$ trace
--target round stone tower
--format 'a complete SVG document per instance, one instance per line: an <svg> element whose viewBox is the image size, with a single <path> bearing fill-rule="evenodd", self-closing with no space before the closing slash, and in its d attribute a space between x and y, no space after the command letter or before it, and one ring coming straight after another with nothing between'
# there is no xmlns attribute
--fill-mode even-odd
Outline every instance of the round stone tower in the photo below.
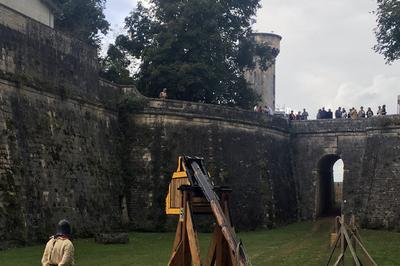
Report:
<svg viewBox="0 0 400 266"><path fill-rule="evenodd" d="M398 103L397 108L397 112L400 116L400 95L398 95Z"/></svg>
<svg viewBox="0 0 400 266"><path fill-rule="evenodd" d="M259 65L257 64L255 68L251 70L247 70L245 73L245 79L249 82L251 87L255 92L261 96L261 101L260 99L259 105L264 106L266 105L274 110L275 110L275 71L276 67L274 62L267 70L268 71L263 71ZM270 33L254 33L253 36L254 39L257 44L265 44L273 48L277 49L279 54L280 46L280 42L282 37L278 35Z"/></svg>

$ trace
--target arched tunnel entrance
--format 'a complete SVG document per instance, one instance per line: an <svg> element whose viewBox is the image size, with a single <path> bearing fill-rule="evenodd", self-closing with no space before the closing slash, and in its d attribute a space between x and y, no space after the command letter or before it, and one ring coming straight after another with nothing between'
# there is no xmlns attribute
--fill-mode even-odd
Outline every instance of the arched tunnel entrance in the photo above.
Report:
<svg viewBox="0 0 400 266"><path fill-rule="evenodd" d="M343 172L343 162L338 155L334 154L330 154L325 156L321 158L318 164L318 184L316 194L316 217L326 216L330 216L339 215L341 206L342 196Z"/></svg>

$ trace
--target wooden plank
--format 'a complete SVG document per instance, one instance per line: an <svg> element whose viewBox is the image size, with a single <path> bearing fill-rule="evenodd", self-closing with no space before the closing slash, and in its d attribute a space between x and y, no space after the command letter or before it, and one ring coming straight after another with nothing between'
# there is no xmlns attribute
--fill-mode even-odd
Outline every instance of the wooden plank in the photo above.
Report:
<svg viewBox="0 0 400 266"><path fill-rule="evenodd" d="M188 183L187 179L182 178L180 179L172 179L171 184L171 197L170 195L171 203L171 207L174 208L179 208L183 205L182 202L182 192L178 189L180 186Z"/></svg>
<svg viewBox="0 0 400 266"><path fill-rule="evenodd" d="M181 262L183 254L182 243L181 241L180 243L173 253L168 263L168 266L180 266L182 265Z"/></svg>
<svg viewBox="0 0 400 266"><path fill-rule="evenodd" d="M223 258L223 244L222 246L223 236L221 230L218 230L217 238L216 255L216 265L218 266L222 266Z"/></svg>
<svg viewBox="0 0 400 266"><path fill-rule="evenodd" d="M345 254L341 253L337 260L334 264L334 266L338 266L339 264L342 260L343 259L344 261L344 255Z"/></svg>
<svg viewBox="0 0 400 266"><path fill-rule="evenodd" d="M342 226L343 233L347 241L347 243L353 258L356 265L357 266L361 266L358 258L352 245L351 240L349 236L345 227L346 226Z"/></svg>
<svg viewBox="0 0 400 266"><path fill-rule="evenodd" d="M229 251L228 255L229 253L229 257L231 264L231 265L235 265L239 264L237 262L237 257L236 257L234 252L227 247L228 253Z"/></svg>
<svg viewBox="0 0 400 266"><path fill-rule="evenodd" d="M221 228L221 230L229 246L232 250L236 250L237 242L235 235L232 231L228 221L226 219L223 212L221 207L218 202L212 201L211 203L211 207L213 211L215 217L217 221L217 223Z"/></svg>
<svg viewBox="0 0 400 266"><path fill-rule="evenodd" d="M240 247L240 252L236 255L236 250L238 243L235 233L232 229L230 223L224 213L220 204L219 198L214 191L212 186L209 180L207 175L205 175L200 167L196 161L192 161L191 164L194 176L206 199L210 202L211 208L217 221L217 224L220 226L222 234L228 245L230 250L233 252L240 262L240 265L246 265L245 251ZM217 261L218 259L218 250L217 252Z"/></svg>
<svg viewBox="0 0 400 266"><path fill-rule="evenodd" d="M377 266L377 264L374 260L370 255L362 243L358 238L356 234L353 233L353 237L358 244L361 248L367 257L374 266Z"/></svg>
<svg viewBox="0 0 400 266"><path fill-rule="evenodd" d="M187 230L186 231L187 216L188 210L186 204L184 206L183 216L182 233L182 249L183 249L181 261L183 266L189 265L187 266L191 266L190 249L188 241ZM188 192L186 191L184 191L183 196L183 201L184 203L188 201L189 197Z"/></svg>
<svg viewBox="0 0 400 266"><path fill-rule="evenodd" d="M218 233L219 228L217 226L214 230L214 232L209 246L208 253L205 264L205 266L213 266L215 262L216 256L216 247L217 243Z"/></svg>
<svg viewBox="0 0 400 266"><path fill-rule="evenodd" d="M223 210L227 220L230 227L232 227L232 218L231 220L229 209L228 196L224 193L222 196L222 200Z"/></svg>
<svg viewBox="0 0 400 266"><path fill-rule="evenodd" d="M193 266L201 266L200 248L197 237L197 234L194 228L192 217L192 214L190 210L189 202L187 202L186 210L187 210L186 216L187 216L186 228L188 237L188 241L189 243Z"/></svg>
<svg viewBox="0 0 400 266"><path fill-rule="evenodd" d="M236 250L236 249L239 243L238 242L236 238L235 232L233 231L232 227L229 226L229 222L227 221L225 216L219 203L213 200L210 203L215 217L223 235L228 244L229 247L235 255L235 258L239 259L240 265L247 265L246 259L245 258L245 254L244 255L243 257L240 251L237 255ZM243 253L245 253L244 251L245 250L239 250Z"/></svg>
<svg viewBox="0 0 400 266"><path fill-rule="evenodd" d="M178 222L178 223L177 227L174 241L173 246L173 251L174 251L182 240L181 238L182 236L182 222Z"/></svg>
<svg viewBox="0 0 400 266"><path fill-rule="evenodd" d="M223 193L221 199L222 197L222 204L224 213L228 222L229 226L233 232L235 232L230 214L229 207L229 196L225 193ZM235 253L238 254L241 252L238 250L233 251L227 247L229 251L229 256L231 264L232 265L237 265L238 263L238 259L235 255Z"/></svg>
<svg viewBox="0 0 400 266"><path fill-rule="evenodd" d="M222 248L222 261L221 265L228 265L226 266L232 265L229 253L230 253L230 249L229 249L228 245L223 237L222 238L221 244Z"/></svg>
<svg viewBox="0 0 400 266"><path fill-rule="evenodd" d="M339 236L338 234L336 240L332 249L327 263L326 266L328 266L331 261L335 251L338 245L340 237L341 237L341 233L339 231Z"/></svg>

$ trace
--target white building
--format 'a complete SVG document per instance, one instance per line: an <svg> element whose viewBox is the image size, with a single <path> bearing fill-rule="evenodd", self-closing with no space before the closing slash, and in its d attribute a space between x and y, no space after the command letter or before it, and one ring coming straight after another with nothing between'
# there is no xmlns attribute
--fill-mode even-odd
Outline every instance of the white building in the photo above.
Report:
<svg viewBox="0 0 400 266"><path fill-rule="evenodd" d="M58 11L57 5L51 0L0 0L0 5L3 5L20 13L35 20L40 22L54 29L54 13Z"/></svg>

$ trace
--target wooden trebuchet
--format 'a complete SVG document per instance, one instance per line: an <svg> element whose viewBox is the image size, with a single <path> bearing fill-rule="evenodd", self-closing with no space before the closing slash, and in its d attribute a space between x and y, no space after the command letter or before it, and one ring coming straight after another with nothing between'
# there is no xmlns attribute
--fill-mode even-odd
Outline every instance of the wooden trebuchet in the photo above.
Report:
<svg viewBox="0 0 400 266"><path fill-rule="evenodd" d="M342 216L336 217L335 221L336 235L336 239L331 252L327 265L328 266L330 265L334 254L337 249L339 249L339 254L333 265L335 266L340 265L344 265L345 258L345 254L348 246L350 251L353 263L357 266L366 265L371 265L378 266L374 260L368 252L363 244L356 224L354 214L351 218L348 226L345 221L345 217L342 213ZM361 247L361 250L365 257L363 262L360 257L357 253L357 246ZM338 246L340 242L340 247Z"/></svg>
<svg viewBox="0 0 400 266"><path fill-rule="evenodd" d="M202 158L179 157L177 170L174 174L170 184L169 191L166 201L166 213L172 215L179 215L179 220L174 241L172 254L168 264L172 266L198 266L202 265L211 266L244 266L249 265L248 259L241 241L238 241L232 223L229 207L229 196L231 189L224 187L216 188L210 181L208 172L205 169ZM200 250L197 231L194 225L194 218L196 213L209 214L214 216L216 224L205 262L201 262Z"/></svg>

